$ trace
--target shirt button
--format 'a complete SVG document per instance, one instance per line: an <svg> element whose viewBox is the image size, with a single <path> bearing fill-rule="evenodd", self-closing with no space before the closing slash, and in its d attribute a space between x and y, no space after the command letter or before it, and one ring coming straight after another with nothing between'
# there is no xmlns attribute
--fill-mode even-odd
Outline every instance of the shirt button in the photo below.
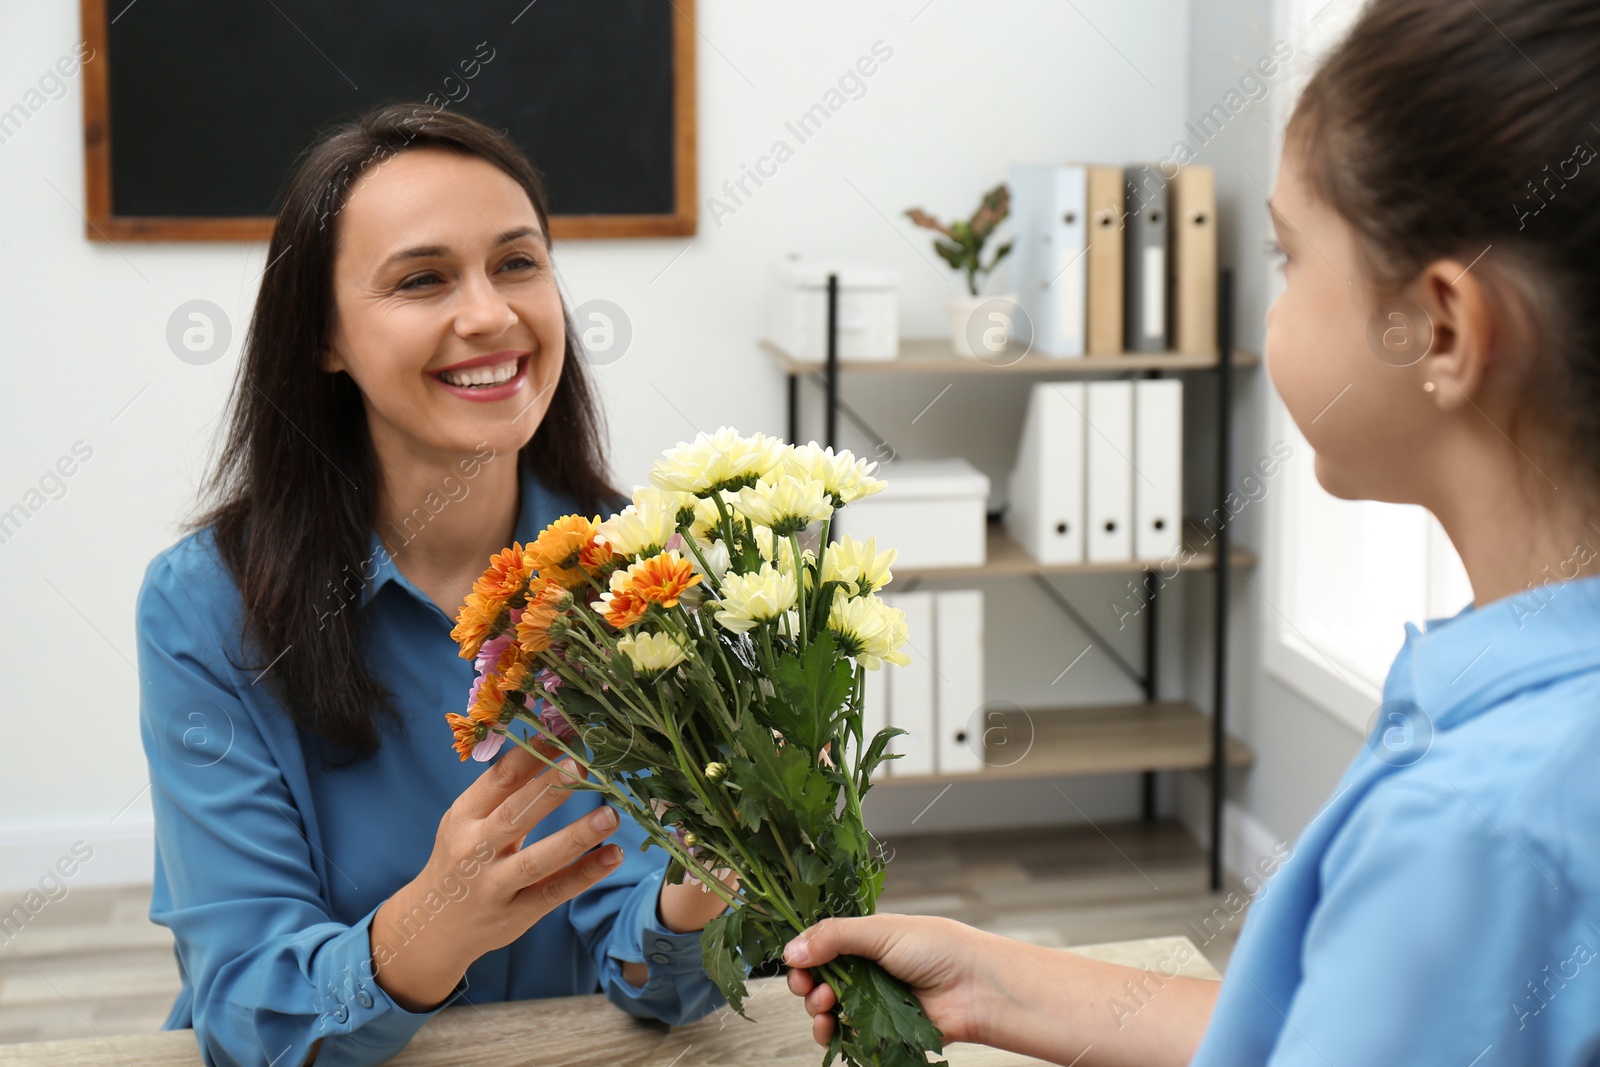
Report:
<svg viewBox="0 0 1600 1067"><path fill-rule="evenodd" d="M349 1015L348 1008L341 1004L334 1013L334 1018L336 1022L342 1024L347 1021Z"/></svg>
<svg viewBox="0 0 1600 1067"><path fill-rule="evenodd" d="M670 951L673 946L671 942L665 939L659 938L656 941L656 948L663 951Z"/></svg>
<svg viewBox="0 0 1600 1067"><path fill-rule="evenodd" d="M670 963L670 958L666 955L662 953L655 953L650 958L652 962L663 965Z"/></svg>
<svg viewBox="0 0 1600 1067"><path fill-rule="evenodd" d="M358 991L356 999L359 1005L364 1008L369 1008L373 1006L374 1001L370 994L364 989Z"/></svg>

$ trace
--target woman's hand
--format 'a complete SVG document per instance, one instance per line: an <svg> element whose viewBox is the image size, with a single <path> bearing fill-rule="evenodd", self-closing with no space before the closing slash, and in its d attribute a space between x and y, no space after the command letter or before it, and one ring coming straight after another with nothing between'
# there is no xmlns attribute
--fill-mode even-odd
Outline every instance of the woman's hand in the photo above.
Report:
<svg viewBox="0 0 1600 1067"><path fill-rule="evenodd" d="M440 822L432 854L421 873L383 904L374 917L370 934L377 983L409 1011L427 1011L448 997L470 964L485 953L510 944L551 911L607 876L623 859L620 846L594 848L618 827L617 811L607 805L551 835L522 848L522 840L573 792L564 786L587 774L566 760L555 770L519 746L511 748L458 797ZM560 751L537 740L535 746L552 760Z"/></svg>
<svg viewBox="0 0 1600 1067"><path fill-rule="evenodd" d="M829 985L818 982L806 968L819 966L845 954L876 960L889 973L907 983L947 1042L985 1042L984 1025L992 1014L985 1006L994 984L989 980L989 965L1002 949L990 942L1002 940L950 919L931 917L881 914L865 917L823 919L789 942L783 958L790 967L787 983L792 992L805 998L805 1008L813 1016L813 1035L818 1044L828 1045L836 1023L832 1010L838 1001Z"/></svg>

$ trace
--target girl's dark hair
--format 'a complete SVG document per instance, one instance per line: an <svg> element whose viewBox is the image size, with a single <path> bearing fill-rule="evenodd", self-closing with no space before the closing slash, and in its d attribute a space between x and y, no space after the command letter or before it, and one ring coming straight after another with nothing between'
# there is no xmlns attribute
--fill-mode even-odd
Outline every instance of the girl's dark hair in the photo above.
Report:
<svg viewBox="0 0 1600 1067"><path fill-rule="evenodd" d="M1567 441L1577 461L1600 477L1600 449L1593 448L1593 428L1600 418L1600 126L1600 4L1586 0L1373 0L1307 84L1289 124L1287 139L1301 161L1312 192L1356 229L1369 277L1380 291L1398 292L1434 260L1451 256L1467 264L1483 254L1473 271L1511 283L1514 308L1531 304L1535 359L1529 398L1556 418L1554 441Z"/></svg>
<svg viewBox="0 0 1600 1067"><path fill-rule="evenodd" d="M403 729L389 692L363 656L360 592L373 573L371 542L380 478L360 392L349 376L321 369L335 319L333 276L340 210L352 185L366 170L410 149L441 149L488 161L522 186L548 235L547 197L534 167L511 141L476 120L420 104L384 106L322 135L300 159L278 217L230 402L226 431L204 486L210 508L194 525L213 527L218 551L241 593L246 631L240 635L242 659L273 664L267 678L293 720L332 763L350 763L378 750L380 716ZM608 482L601 417L571 317L566 322L565 361L546 416L518 457L519 469L532 469L547 488L571 496L584 511L597 510L616 497Z"/></svg>

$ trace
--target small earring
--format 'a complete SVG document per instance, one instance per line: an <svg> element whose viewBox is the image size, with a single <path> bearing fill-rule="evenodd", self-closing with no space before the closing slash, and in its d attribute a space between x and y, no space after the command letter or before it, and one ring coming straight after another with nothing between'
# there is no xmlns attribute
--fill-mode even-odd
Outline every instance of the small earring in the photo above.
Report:
<svg viewBox="0 0 1600 1067"><path fill-rule="evenodd" d="M1424 383L1422 388L1426 392L1433 392L1435 388L1435 384L1432 381Z"/></svg>

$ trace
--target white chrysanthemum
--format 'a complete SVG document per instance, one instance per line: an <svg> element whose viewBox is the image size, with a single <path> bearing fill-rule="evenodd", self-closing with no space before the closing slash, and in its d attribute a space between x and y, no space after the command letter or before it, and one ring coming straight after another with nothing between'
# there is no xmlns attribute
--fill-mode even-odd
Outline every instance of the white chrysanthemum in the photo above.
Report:
<svg viewBox="0 0 1600 1067"><path fill-rule="evenodd" d="M864 543L847 536L829 546L823 557L822 578L823 583L834 581L844 582L850 595L873 593L887 585L892 579L890 568L897 557L897 549L889 549L881 553L877 553L875 538L870 538Z"/></svg>
<svg viewBox="0 0 1600 1067"><path fill-rule="evenodd" d="M769 527L780 537L784 537L832 514L832 505L823 483L814 479L803 479L789 475L782 475L772 480L764 479L739 491L736 505L740 513L757 525Z"/></svg>
<svg viewBox="0 0 1600 1067"><path fill-rule="evenodd" d="M622 637L617 642L618 651L625 655L639 672L647 674L657 674L674 667L686 659L686 652L682 645L668 635L643 632Z"/></svg>
<svg viewBox="0 0 1600 1067"><path fill-rule="evenodd" d="M613 552L626 557L636 557L652 555L662 550L676 531L676 512L669 503L648 501L643 504L633 504L599 525L596 535L612 547Z"/></svg>
<svg viewBox="0 0 1600 1067"><path fill-rule="evenodd" d="M794 572L794 552L792 542L786 537L779 537L768 527L757 525L751 528L761 558L768 563L777 565L781 571L788 573ZM808 550L802 550L802 559L808 563L815 563L815 554ZM815 583L808 581L808 590Z"/></svg>
<svg viewBox="0 0 1600 1067"><path fill-rule="evenodd" d="M789 449L782 441L759 433L749 438L741 437L732 428L722 427L714 434L700 433L693 442L683 442L663 455L653 467L650 477L652 484L661 489L705 495L715 488L731 488L752 483L778 469Z"/></svg>
<svg viewBox="0 0 1600 1067"><path fill-rule="evenodd" d="M691 493L668 490L664 490L652 485L635 486L632 496L632 502L635 507L641 508L654 507L664 509L673 515L676 520L682 517L685 511L696 511L696 505L701 501Z"/></svg>
<svg viewBox="0 0 1600 1067"><path fill-rule="evenodd" d="M823 448L814 441L794 448L784 458L783 471L799 478L821 481L838 507L881 491L887 483L871 476L878 463L857 459L848 449L834 453L832 448Z"/></svg>
<svg viewBox="0 0 1600 1067"><path fill-rule="evenodd" d="M693 554L689 555L695 571L718 582L724 577L731 563L730 555L726 545L721 540L701 547L699 555L705 559L705 567L701 566L699 558ZM706 574L708 568L710 573Z"/></svg>
<svg viewBox="0 0 1600 1067"><path fill-rule="evenodd" d="M904 666L910 663L910 657L899 650L909 639L909 630L902 610L887 605L878 597L869 595L855 598L834 598L829 614L828 628L839 637L841 648L865 668L875 670L884 662Z"/></svg>
<svg viewBox="0 0 1600 1067"><path fill-rule="evenodd" d="M721 605L715 616L718 623L735 632L746 632L758 624L777 618L797 603L797 583L793 572L786 573L771 565L764 565L758 570L746 575L726 574L720 584Z"/></svg>

